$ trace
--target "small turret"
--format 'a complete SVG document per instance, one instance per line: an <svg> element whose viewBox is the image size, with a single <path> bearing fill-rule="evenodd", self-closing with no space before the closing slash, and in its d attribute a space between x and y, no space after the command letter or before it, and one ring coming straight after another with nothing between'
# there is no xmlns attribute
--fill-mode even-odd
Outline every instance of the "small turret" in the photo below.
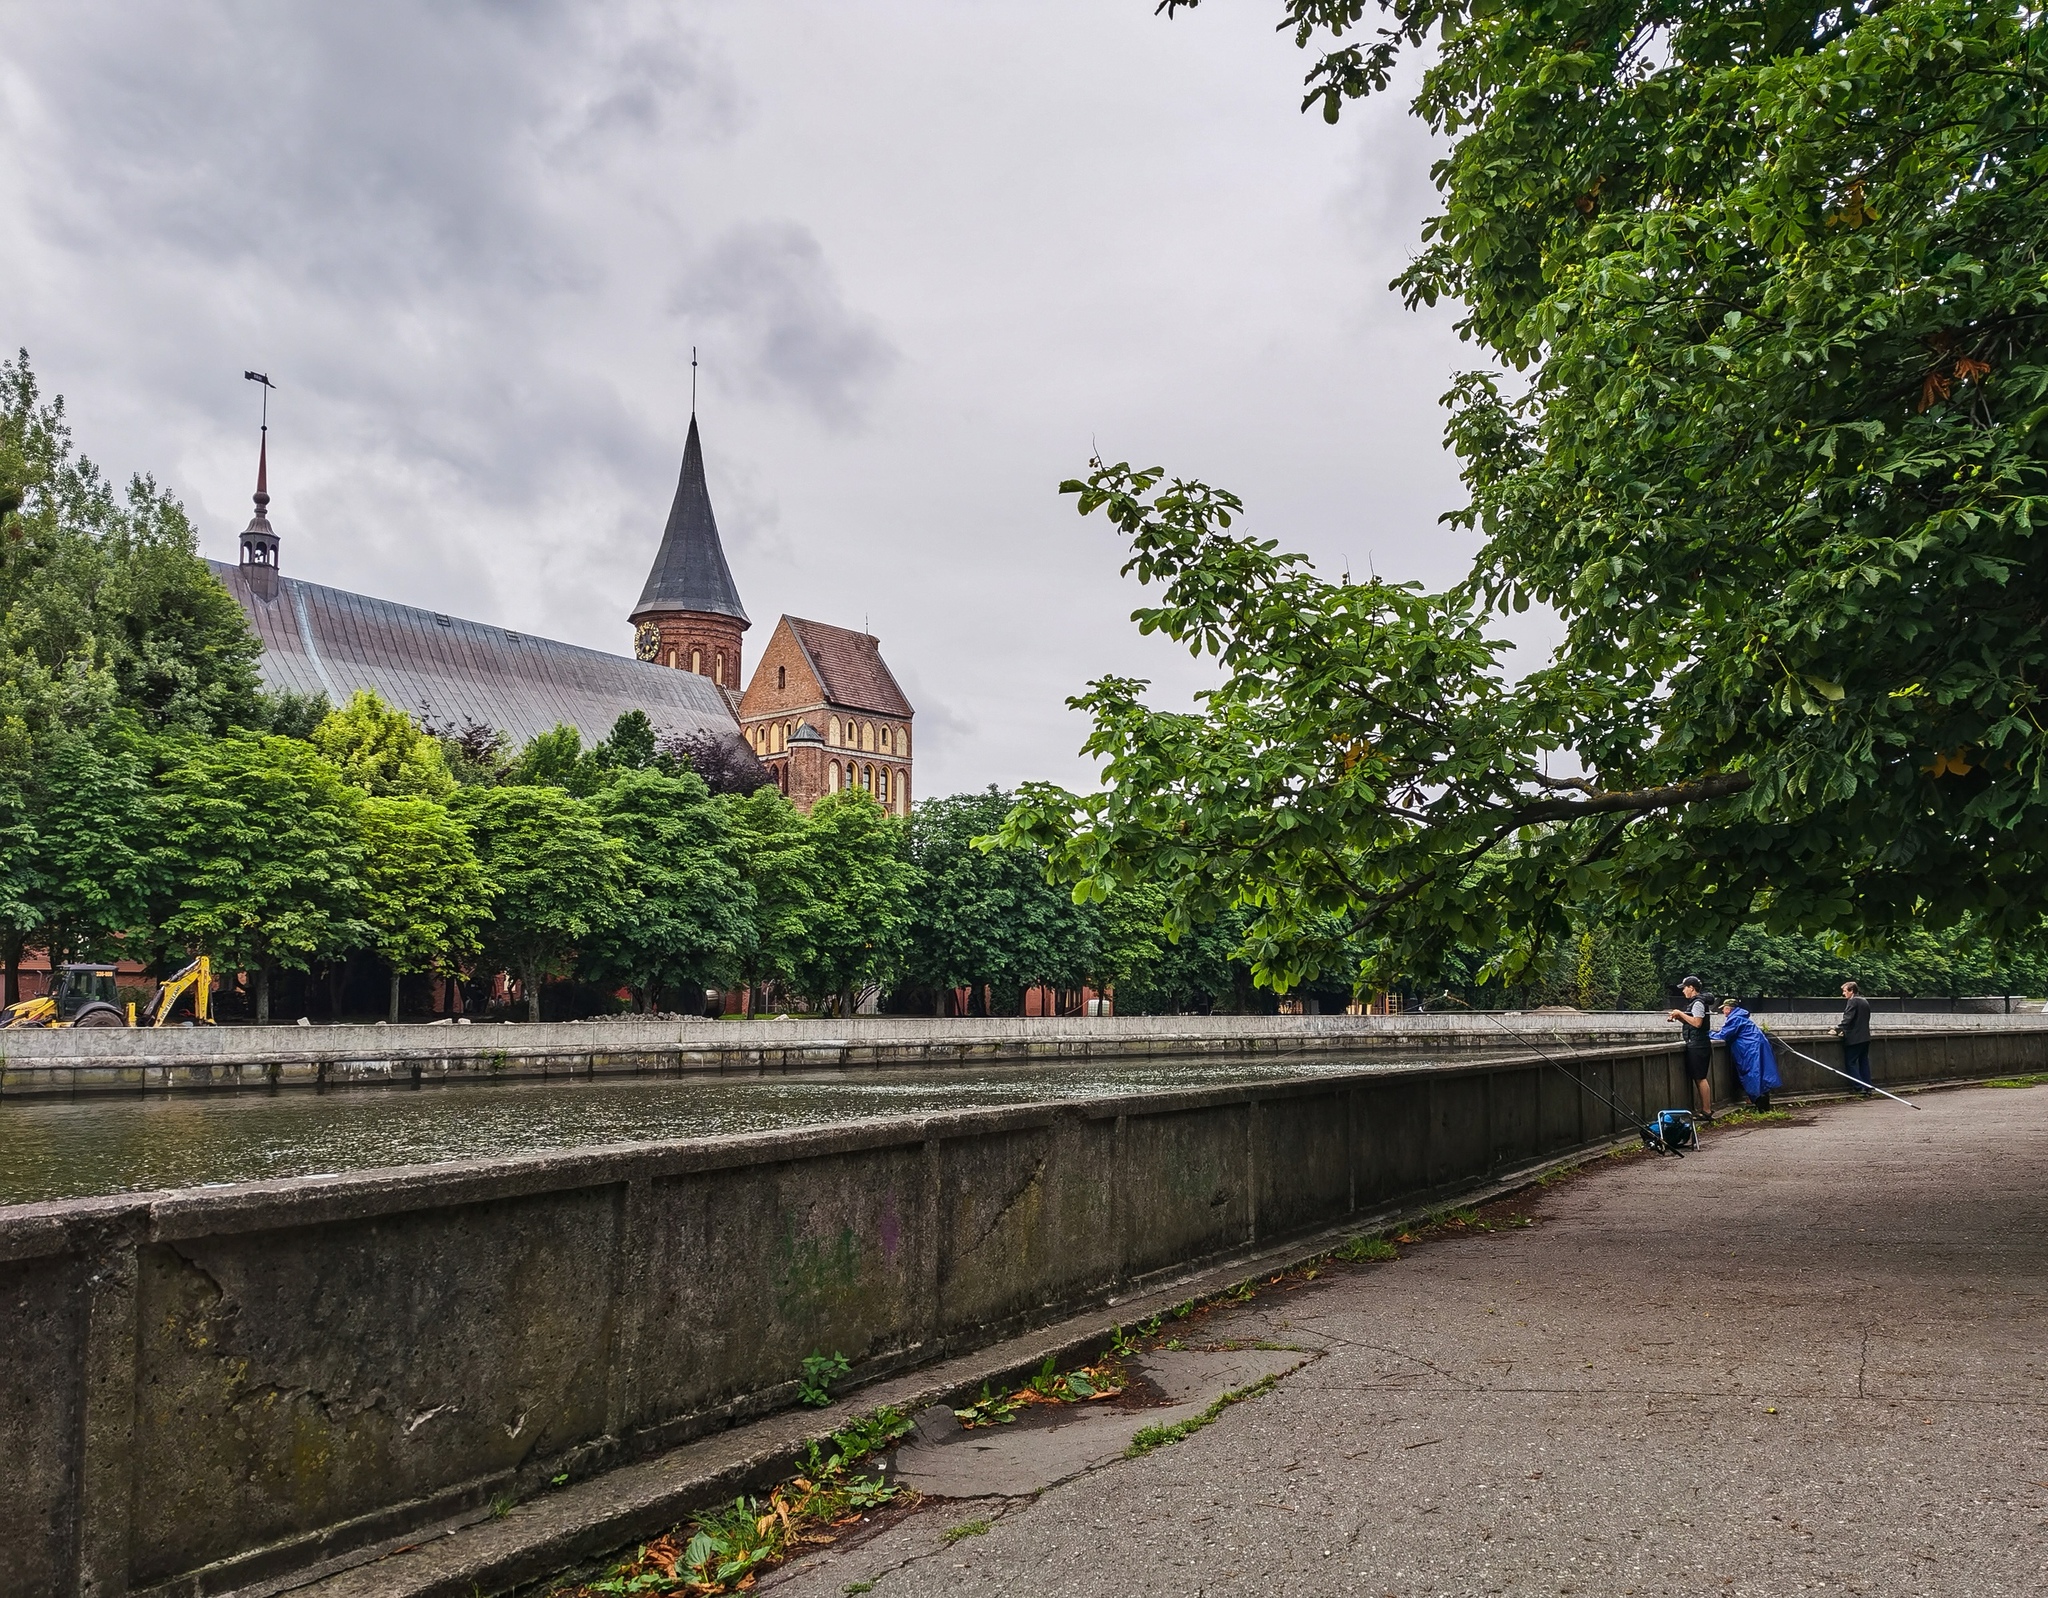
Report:
<svg viewBox="0 0 2048 1598"><path fill-rule="evenodd" d="M279 540L267 519L267 508L270 497L267 491L267 425L259 449L259 465L256 488L253 496L254 515L240 538L240 564L244 567L261 567L276 571L279 561Z"/></svg>

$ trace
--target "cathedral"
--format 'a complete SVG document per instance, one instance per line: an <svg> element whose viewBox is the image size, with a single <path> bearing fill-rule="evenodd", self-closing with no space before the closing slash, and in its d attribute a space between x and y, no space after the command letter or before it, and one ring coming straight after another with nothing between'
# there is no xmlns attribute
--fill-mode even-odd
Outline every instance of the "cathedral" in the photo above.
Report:
<svg viewBox="0 0 2048 1598"><path fill-rule="evenodd" d="M267 689L325 696L336 706L364 688L436 728L495 727L515 746L558 725L575 726L588 744L604 738L620 713L644 710L660 735L710 735L743 739L791 801L806 811L826 793L858 788L899 816L911 809L912 709L870 634L786 615L778 619L749 681L743 672L744 634L752 627L726 561L707 489L699 428L692 414L676 493L640 599L627 618L633 629L634 659L285 577L280 566L280 540L268 520L267 443L260 449L254 516L241 537L239 563L210 562L265 646L260 668Z"/></svg>

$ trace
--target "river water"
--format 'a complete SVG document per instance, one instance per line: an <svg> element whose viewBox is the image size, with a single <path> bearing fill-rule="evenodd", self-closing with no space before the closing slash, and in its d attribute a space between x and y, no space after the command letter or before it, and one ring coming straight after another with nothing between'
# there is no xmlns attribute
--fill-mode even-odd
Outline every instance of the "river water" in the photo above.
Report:
<svg viewBox="0 0 2048 1598"><path fill-rule="evenodd" d="M1356 1072L1366 1060L1320 1056L1259 1063L1200 1061L829 1073L766 1077L684 1077L435 1086L91 1096L66 1100L0 1100L0 1204L429 1163L539 1151L777 1129L1003 1105Z"/></svg>

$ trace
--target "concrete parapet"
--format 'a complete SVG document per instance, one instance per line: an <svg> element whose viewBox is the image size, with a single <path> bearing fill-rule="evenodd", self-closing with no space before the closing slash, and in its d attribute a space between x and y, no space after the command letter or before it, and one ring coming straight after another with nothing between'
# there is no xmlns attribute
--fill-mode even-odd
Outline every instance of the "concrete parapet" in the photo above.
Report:
<svg viewBox="0 0 2048 1598"><path fill-rule="evenodd" d="M0 1449L0 1598L66 1593L191 1598L265 1580L476 1507L646 1455L792 1403L803 1357L836 1349L870 1380L1145 1290L1145 1286L1404 1202L1434 1202L1627 1134L1630 1114L1687 1102L1676 1045L1579 1050L1565 1071L1527 1054L1430 1065L1391 1061L1343 1075L155 1194L0 1209ZM1873 1059L1889 1086L2043 1069L2048 1031L1950 1028L1888 1035ZM1830 1087L1826 1074L1786 1057L1788 1092Z"/></svg>
<svg viewBox="0 0 2048 1598"><path fill-rule="evenodd" d="M0 1032L0 1095L69 1095L99 1092L210 1091L358 1084L512 1080L619 1075L735 1074L1019 1063L1080 1063L1154 1058L1253 1059L1322 1054L1446 1056L1545 1048L1664 1043L1676 1030L1659 1016L1642 1013L1514 1013L1492 1015L1007 1018L976 1020L880 1017L833 1021L664 1021L617 1018L585 1023L300 1027L293 1026ZM2048 1028L2048 1014L1880 1015L1872 1019L1880 1036L1938 1028L1959 1034ZM1768 1016L1767 1021L1786 1035L1826 1037L1831 1016Z"/></svg>

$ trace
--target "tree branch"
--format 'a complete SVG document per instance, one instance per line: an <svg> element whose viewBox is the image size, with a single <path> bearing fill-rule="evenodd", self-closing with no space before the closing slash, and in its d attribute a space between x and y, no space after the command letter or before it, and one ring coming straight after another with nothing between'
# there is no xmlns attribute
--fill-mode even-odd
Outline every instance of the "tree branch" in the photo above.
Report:
<svg viewBox="0 0 2048 1598"><path fill-rule="evenodd" d="M1520 824L1573 819L1581 815L1646 812L1706 802L1740 793L1753 786L1753 779L1747 771L1711 774L1698 780L1649 789L1594 794L1585 800L1543 799L1517 809Z"/></svg>

